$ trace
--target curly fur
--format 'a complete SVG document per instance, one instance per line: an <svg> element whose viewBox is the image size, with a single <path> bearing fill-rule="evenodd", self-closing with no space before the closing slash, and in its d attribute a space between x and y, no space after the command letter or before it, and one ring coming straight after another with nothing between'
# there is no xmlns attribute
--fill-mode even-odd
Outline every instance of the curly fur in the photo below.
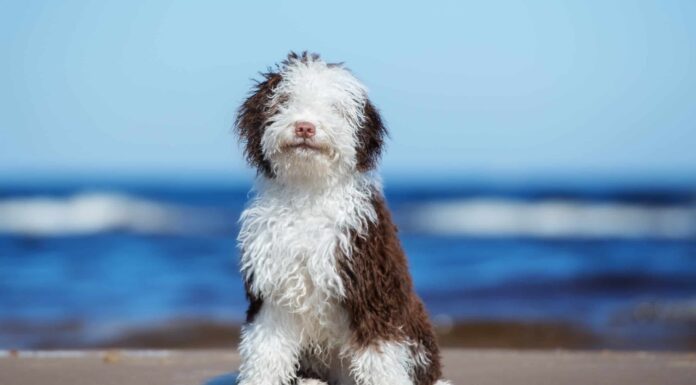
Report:
<svg viewBox="0 0 696 385"><path fill-rule="evenodd" d="M241 250L241 268L250 304L240 346L242 360L239 383L245 385L291 384L312 378L337 385L435 384L440 378L439 354L433 332L422 304L413 291L406 260L382 195L380 181L373 173L381 154L386 130L378 111L368 99L366 87L342 65L326 63L316 55L291 53L285 61L266 73L239 110L236 125L248 162L259 171L254 196L241 218L242 225L238 239ZM294 135L294 124L299 121L313 123L317 133L308 140Z"/></svg>

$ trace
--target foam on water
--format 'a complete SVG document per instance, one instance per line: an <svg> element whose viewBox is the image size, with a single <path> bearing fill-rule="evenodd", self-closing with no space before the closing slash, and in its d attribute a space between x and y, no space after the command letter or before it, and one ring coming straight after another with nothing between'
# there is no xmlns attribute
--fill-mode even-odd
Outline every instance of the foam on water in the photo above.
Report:
<svg viewBox="0 0 696 385"><path fill-rule="evenodd" d="M67 197L23 197L0 200L0 233L19 235L42 236L86 235L114 231L124 231L147 234L178 234L199 231L214 227L222 220L211 210L166 204L117 193L81 193Z"/></svg>
<svg viewBox="0 0 696 385"><path fill-rule="evenodd" d="M411 232L449 236L555 238L611 238L696 239L696 204L660 206L621 202L598 202L575 200L551 200L527 201L499 198L467 198L456 200L438 200L422 201L405 209L400 214L403 219L402 228ZM87 235L119 231L125 231L138 234L176 234L180 235L208 233L233 227L237 217L229 213L223 214L215 207L195 207L150 200L122 193L98 192L94 193L79 193L65 197L17 197L0 200L0 233L35 237Z"/></svg>
<svg viewBox="0 0 696 385"><path fill-rule="evenodd" d="M669 239L696 239L696 205L690 205L661 207L622 203L606 203L554 200L530 202L499 199L466 199L464 200L430 202L418 205L406 215L409 227L418 232L443 235L523 237L540 238L646 238Z"/></svg>

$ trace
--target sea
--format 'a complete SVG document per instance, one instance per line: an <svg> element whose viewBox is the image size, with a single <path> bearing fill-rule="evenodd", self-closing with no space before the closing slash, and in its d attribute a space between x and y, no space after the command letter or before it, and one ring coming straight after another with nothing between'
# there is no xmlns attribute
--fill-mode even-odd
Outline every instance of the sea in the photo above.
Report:
<svg viewBox="0 0 696 385"><path fill-rule="evenodd" d="M502 322L570 325L599 337L595 347L685 350L696 349L696 184L680 183L658 185L591 181L568 183L495 183L484 181L438 180L384 180L384 190L406 252L415 287L437 326L445 327L470 322ZM0 348L92 346L135 328L181 320L206 320L234 324L243 323L246 302L238 268L239 253L235 242L240 214L251 195L251 181L212 181L112 180L104 178L0 183Z"/></svg>

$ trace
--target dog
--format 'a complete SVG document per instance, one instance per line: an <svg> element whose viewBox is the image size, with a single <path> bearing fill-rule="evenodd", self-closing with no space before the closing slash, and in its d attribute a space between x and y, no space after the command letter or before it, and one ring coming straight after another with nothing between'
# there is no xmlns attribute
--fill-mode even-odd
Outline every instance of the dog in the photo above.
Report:
<svg viewBox="0 0 696 385"><path fill-rule="evenodd" d="M316 54L291 52L285 60L268 70L238 110L235 126L249 164L257 169L255 196L241 215L238 242L241 254L240 267L249 304L239 346L241 361L238 384L243 385L282 385L321 381L333 385L443 385L438 345L424 306L414 292L405 257L382 192L381 183L374 171L381 154L387 131L378 111L368 98L366 87L341 63L327 63Z"/></svg>

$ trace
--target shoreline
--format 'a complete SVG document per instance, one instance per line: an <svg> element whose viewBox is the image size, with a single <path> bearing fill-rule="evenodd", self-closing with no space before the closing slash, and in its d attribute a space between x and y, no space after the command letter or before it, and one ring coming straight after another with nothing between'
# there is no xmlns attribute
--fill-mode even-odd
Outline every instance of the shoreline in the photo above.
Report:
<svg viewBox="0 0 696 385"><path fill-rule="evenodd" d="M212 349L236 347L239 341L240 327L239 323L201 319L176 319L114 330L104 335L89 335L90 327L76 323L39 325L35 324L0 324L0 348L11 349L39 349L50 350L73 349ZM440 345L444 348L511 349L527 350L536 349L599 350L605 349L629 351L634 350L663 351L696 351L696 332L678 334L679 339L667 334L651 339L645 338L641 339L631 335L604 335L576 324L557 322L537 322L485 320L468 320L445 324L436 324L435 329Z"/></svg>
<svg viewBox="0 0 696 385"><path fill-rule="evenodd" d="M696 353L661 353L598 351L592 352L562 351L454 349L446 348L443 352L444 377L454 384L493 385L497 384L540 385L551 384L580 385L590 384L683 385L692 384L696 374ZM234 349L220 350L121 350L0 351L0 383L18 385L40 384L65 385L111 384L148 385L233 385L234 372L239 366L239 357Z"/></svg>

